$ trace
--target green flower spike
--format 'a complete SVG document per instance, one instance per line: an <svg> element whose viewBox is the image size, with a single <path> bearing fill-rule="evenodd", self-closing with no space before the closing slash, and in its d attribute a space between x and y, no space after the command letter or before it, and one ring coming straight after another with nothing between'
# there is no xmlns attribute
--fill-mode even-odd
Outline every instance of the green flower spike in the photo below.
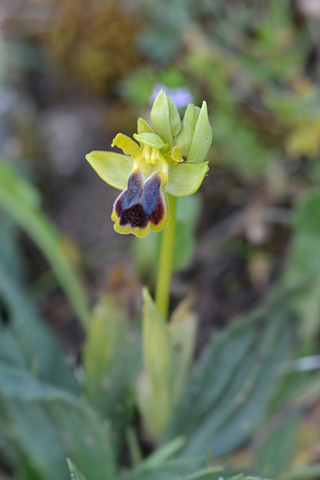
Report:
<svg viewBox="0 0 320 480"><path fill-rule="evenodd" d="M206 104L204 101L201 109L190 104L182 123L176 106L170 98L162 90L155 101L151 113L154 130L142 119L138 119L138 134L134 134L134 138L139 144L123 134L117 134L111 146L116 146L122 150L124 154L109 152L95 151L88 154L86 158L102 179L110 185L123 191L115 201L112 216L115 223L114 228L119 233L125 234L132 233L138 237L145 237L150 231L157 232L166 227L170 219L167 193L177 197L190 195L196 192L200 186L208 169L208 162L204 161L211 144L212 135L208 117ZM174 140L179 140L176 145Z"/></svg>

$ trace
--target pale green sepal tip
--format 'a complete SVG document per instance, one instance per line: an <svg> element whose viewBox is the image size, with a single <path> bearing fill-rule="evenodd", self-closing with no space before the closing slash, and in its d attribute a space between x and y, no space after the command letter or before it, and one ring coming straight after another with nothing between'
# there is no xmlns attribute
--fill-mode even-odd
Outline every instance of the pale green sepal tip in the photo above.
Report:
<svg viewBox="0 0 320 480"><path fill-rule="evenodd" d="M186 110L182 123L182 129L176 138L176 145L181 147L181 151L183 156L187 157L190 149L197 122L200 112L200 108L191 104L189 104Z"/></svg>
<svg viewBox="0 0 320 480"><path fill-rule="evenodd" d="M151 112L151 118L155 133L160 136L164 143L168 143L170 150L173 146L173 136L171 131L170 122L170 112L168 100L166 94L161 89L154 102Z"/></svg>
<svg viewBox="0 0 320 480"><path fill-rule="evenodd" d="M86 155L86 159L101 178L111 186L120 190L126 190L128 178L133 168L133 159L129 156L112 152L98 151L94 151Z"/></svg>
<svg viewBox="0 0 320 480"><path fill-rule="evenodd" d="M160 149L165 145L163 141L160 137L160 136L154 133L146 132L139 134L134 134L133 136L136 140L145 145L147 145L153 148Z"/></svg>
<svg viewBox="0 0 320 480"><path fill-rule="evenodd" d="M137 122L137 132L138 134L147 133L154 133L152 129L148 123L142 118L139 118Z"/></svg>
<svg viewBox="0 0 320 480"><path fill-rule="evenodd" d="M186 163L180 163L174 166L169 166L168 185L167 183L166 189L167 193L179 197L187 196L192 194L196 192L200 186L208 170L208 162L194 163Z"/></svg>
<svg viewBox="0 0 320 480"><path fill-rule="evenodd" d="M211 145L212 139L212 129L208 117L207 105L205 100L202 105L196 125L189 152L187 157L187 161L195 163L204 161L209 150Z"/></svg>
<svg viewBox="0 0 320 480"><path fill-rule="evenodd" d="M178 135L181 130L182 125L180 115L177 106L169 96L167 96L167 99L169 107L169 121L172 135L174 136Z"/></svg>

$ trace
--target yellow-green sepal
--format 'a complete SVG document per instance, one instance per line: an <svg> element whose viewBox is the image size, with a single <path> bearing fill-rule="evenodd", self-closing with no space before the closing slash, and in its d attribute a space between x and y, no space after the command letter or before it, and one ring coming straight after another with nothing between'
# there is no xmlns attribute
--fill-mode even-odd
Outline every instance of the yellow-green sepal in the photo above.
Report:
<svg viewBox="0 0 320 480"><path fill-rule="evenodd" d="M167 99L169 107L169 120L170 124L171 132L174 137L180 133L182 126L181 118L178 109L176 105L173 101L168 95Z"/></svg>
<svg viewBox="0 0 320 480"><path fill-rule="evenodd" d="M156 134L160 136L164 142L169 144L169 149L172 149L173 145L173 137L177 135L181 129L181 121L179 113L177 108L174 102L161 90L155 100L151 112L151 118L154 129Z"/></svg>
<svg viewBox="0 0 320 480"><path fill-rule="evenodd" d="M187 162L198 163L204 161L209 150L211 145L212 139L212 129L208 117L207 105L206 102L203 102L197 121L191 143L189 151L187 157Z"/></svg>
<svg viewBox="0 0 320 480"><path fill-rule="evenodd" d="M168 173L168 183L166 187L166 191L170 194L178 197L191 195L197 191L201 184L208 170L208 162L192 163L184 162L173 166L169 166Z"/></svg>
<svg viewBox="0 0 320 480"><path fill-rule="evenodd" d="M152 129L148 123L142 118L139 118L137 122L137 132L138 134L145 133L154 133Z"/></svg>
<svg viewBox="0 0 320 480"><path fill-rule="evenodd" d="M176 145L181 147L181 151L183 156L187 157L188 156L194 134L196 126L199 116L200 112L200 108L191 104L189 104L186 110L182 123L182 128L180 132L176 138Z"/></svg>
<svg viewBox="0 0 320 480"><path fill-rule="evenodd" d="M133 168L133 159L129 156L112 152L98 151L94 151L86 155L86 159L101 178L111 186L120 190L125 190L127 187L127 182L130 174Z"/></svg>

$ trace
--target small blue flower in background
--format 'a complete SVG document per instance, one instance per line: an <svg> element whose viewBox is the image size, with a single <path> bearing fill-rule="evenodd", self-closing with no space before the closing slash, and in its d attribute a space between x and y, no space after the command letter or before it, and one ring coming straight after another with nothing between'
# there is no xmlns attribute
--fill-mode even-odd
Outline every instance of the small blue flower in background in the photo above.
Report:
<svg viewBox="0 0 320 480"><path fill-rule="evenodd" d="M149 98L149 103L152 105L160 91L163 90L166 94L170 96L173 101L176 105L178 109L184 107L193 102L193 98L190 89L186 86L171 88L165 86L159 83L158 83L153 86L152 94Z"/></svg>

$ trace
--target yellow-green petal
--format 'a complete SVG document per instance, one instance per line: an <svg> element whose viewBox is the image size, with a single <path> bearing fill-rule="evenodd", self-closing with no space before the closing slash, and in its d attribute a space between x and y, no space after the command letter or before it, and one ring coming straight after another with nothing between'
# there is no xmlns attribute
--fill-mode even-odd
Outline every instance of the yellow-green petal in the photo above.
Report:
<svg viewBox="0 0 320 480"><path fill-rule="evenodd" d="M142 152L141 148L129 137L120 133L118 134L117 134L113 141L111 147L116 146L123 150L124 153L131 156L134 159L140 156Z"/></svg>
<svg viewBox="0 0 320 480"><path fill-rule="evenodd" d="M167 183L166 189L167 193L178 197L183 196L187 196L192 194L196 192L200 186L208 170L208 162L194 163L190 163L186 162L184 163L180 163L174 166L169 166L168 185Z"/></svg>
<svg viewBox="0 0 320 480"><path fill-rule="evenodd" d="M107 183L113 187L122 190L126 190L128 178L133 168L133 162L132 158L126 155L111 152L99 151L94 151L86 155L86 159L101 178Z"/></svg>
<svg viewBox="0 0 320 480"><path fill-rule="evenodd" d="M189 152L187 158L187 162L203 162L205 159L211 145L212 139L212 130L209 122L206 102L203 102L196 125Z"/></svg>
<svg viewBox="0 0 320 480"><path fill-rule="evenodd" d="M145 133L138 134L134 134L133 137L138 141L143 144L147 145L153 148L160 149L164 146L164 143L162 139L157 134L148 132L143 132Z"/></svg>

